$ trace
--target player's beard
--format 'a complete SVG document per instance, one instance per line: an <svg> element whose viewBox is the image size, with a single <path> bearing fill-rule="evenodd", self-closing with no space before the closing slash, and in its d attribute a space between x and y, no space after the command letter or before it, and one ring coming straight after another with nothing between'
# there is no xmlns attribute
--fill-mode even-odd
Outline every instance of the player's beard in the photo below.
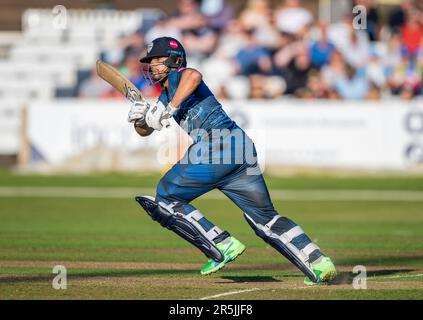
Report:
<svg viewBox="0 0 423 320"><path fill-rule="evenodd" d="M153 81L160 82L168 75L168 71L164 71L166 72L153 73L152 76Z"/></svg>
<svg viewBox="0 0 423 320"><path fill-rule="evenodd" d="M170 69L166 67L166 69L164 71L160 72L153 72L151 69L151 68L150 64L146 64L143 68L143 75L145 79L147 79L148 82L153 85L163 82L167 77L170 72Z"/></svg>

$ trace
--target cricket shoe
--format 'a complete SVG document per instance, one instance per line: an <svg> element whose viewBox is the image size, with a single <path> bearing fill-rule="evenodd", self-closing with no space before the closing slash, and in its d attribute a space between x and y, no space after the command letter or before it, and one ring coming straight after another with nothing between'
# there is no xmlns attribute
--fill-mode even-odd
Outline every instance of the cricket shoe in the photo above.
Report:
<svg viewBox="0 0 423 320"><path fill-rule="evenodd" d="M216 246L224 256L224 260L222 262L218 262L210 258L207 263L203 267L201 270L201 275L208 275L218 271L223 268L227 264L235 260L238 256L242 254L246 248L240 241L233 237L229 237L229 239L226 239L216 245Z"/></svg>
<svg viewBox="0 0 423 320"><path fill-rule="evenodd" d="M316 274L317 278L317 282L313 282L309 277L305 277L304 282L304 284L309 285L313 285L327 283L329 282L335 278L337 274L336 269L333 263L329 257L323 257L319 262L311 264L314 273Z"/></svg>

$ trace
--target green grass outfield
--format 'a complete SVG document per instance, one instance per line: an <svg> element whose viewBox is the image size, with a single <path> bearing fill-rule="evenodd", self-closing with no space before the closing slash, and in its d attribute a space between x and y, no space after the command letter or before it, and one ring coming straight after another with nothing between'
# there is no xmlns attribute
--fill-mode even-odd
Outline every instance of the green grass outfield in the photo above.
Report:
<svg viewBox="0 0 423 320"><path fill-rule="evenodd" d="M214 192L193 202L199 210L211 220L246 244L247 250L238 260L212 276L204 277L198 272L207 259L196 249L150 219L133 198L136 194L153 193L160 175L120 175L116 174L81 176L18 176L2 171L0 175L0 299L275 299L423 299L423 177L340 177L310 176L266 177L274 204L281 214L289 217L299 223L324 252L332 257L340 272L338 279L331 285L307 287L303 284L303 276L280 255L257 237L244 219L240 210L227 199ZM354 290L352 284L354 275L352 271L355 265L364 265L367 269L367 290ZM54 265L64 265L67 269L67 290L52 289Z"/></svg>

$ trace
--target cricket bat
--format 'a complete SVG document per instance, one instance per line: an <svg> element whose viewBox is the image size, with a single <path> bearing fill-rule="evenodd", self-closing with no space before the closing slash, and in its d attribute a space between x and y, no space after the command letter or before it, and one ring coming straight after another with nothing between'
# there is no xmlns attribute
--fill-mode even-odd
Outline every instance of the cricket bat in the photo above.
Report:
<svg viewBox="0 0 423 320"><path fill-rule="evenodd" d="M124 75L111 65L101 60L97 60L96 67L97 73L100 77L111 85L122 94L131 102L138 101L145 101L146 99L138 88L128 79ZM170 126L170 122L166 119L162 119L161 124L166 128Z"/></svg>

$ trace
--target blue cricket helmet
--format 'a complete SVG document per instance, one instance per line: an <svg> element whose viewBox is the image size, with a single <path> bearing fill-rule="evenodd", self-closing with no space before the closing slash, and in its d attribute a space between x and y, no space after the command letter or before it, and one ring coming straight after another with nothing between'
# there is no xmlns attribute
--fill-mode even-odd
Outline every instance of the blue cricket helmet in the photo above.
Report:
<svg viewBox="0 0 423 320"><path fill-rule="evenodd" d="M172 68L186 67L186 54L184 49L182 45L179 41L174 38L168 37L159 37L161 38L156 38L153 42L147 45L147 54L142 58L140 60L141 63L150 63L153 58L158 57L169 57L164 63L167 67ZM181 62L177 63L177 58L181 58Z"/></svg>

